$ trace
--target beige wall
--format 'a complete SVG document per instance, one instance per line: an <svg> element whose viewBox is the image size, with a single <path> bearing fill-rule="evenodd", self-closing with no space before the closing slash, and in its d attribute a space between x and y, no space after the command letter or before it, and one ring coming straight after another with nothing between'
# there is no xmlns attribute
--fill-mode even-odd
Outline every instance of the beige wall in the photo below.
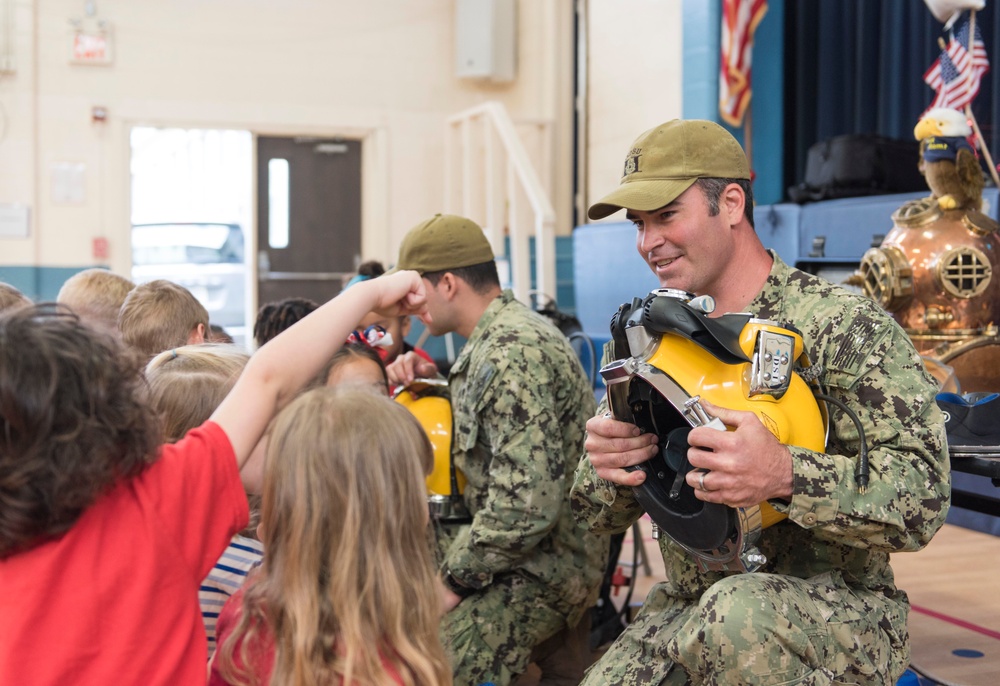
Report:
<svg viewBox="0 0 1000 686"><path fill-rule="evenodd" d="M584 205L591 204L618 186L629 145L639 134L663 122L682 116L682 0L588 0L588 87L587 108L588 150ZM615 214L609 221L623 221L623 214Z"/></svg>
<svg viewBox="0 0 1000 686"><path fill-rule="evenodd" d="M364 139L364 256L390 260L407 228L441 208L444 193L443 146L446 116L487 100L503 101L515 121L552 121L555 134L552 154L559 170L572 168L572 0L518 0L518 77L512 84L490 85L456 78L454 67L454 0L169 0L101 0L95 3L99 16L113 26L114 62L110 67L69 64L70 20L83 16L83 0L0 0L14 5L16 72L0 75L0 204L24 203L32 209L32 235L28 240L0 238L0 265L78 266L90 264L92 238L109 238L111 268L127 274L129 212L129 129L135 125L248 129L255 133L339 135ZM52 202L51 165L64 162L85 164L85 200L69 205ZM570 231L571 174L555 174L552 192L560 234ZM92 124L91 108L107 107L108 121Z"/></svg>
<svg viewBox="0 0 1000 686"><path fill-rule="evenodd" d="M69 64L70 20L84 16L82 0L0 0L0 8L13 7L15 73L0 75L0 205L19 203L31 207L31 236L26 240L0 238L0 265L82 266L101 261L90 257L93 238L109 239L111 268L127 274L129 210L129 130L136 125L248 129L259 134L342 135L364 139L364 256L391 261L404 231L421 218L442 209L445 118L467 107L493 99L504 102L515 122L552 122L552 150L530 150L536 158L552 157L554 173L539 172L550 187L559 234L571 230L573 167L573 0L518 0L518 62L516 82L500 85L461 80L454 75L454 0L253 0L102 0L94 5L114 29L114 64L104 67ZM587 126L583 204L591 203L616 185L629 143L643 130L681 114L681 0L579 0L588 13ZM67 162L85 165L85 200L79 205L52 201L52 165ZM107 107L108 121L91 123L91 108Z"/></svg>

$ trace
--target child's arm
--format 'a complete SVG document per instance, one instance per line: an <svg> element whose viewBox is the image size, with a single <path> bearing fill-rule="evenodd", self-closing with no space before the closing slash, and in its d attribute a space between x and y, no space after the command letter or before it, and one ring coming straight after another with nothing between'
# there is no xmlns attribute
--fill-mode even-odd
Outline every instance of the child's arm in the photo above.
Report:
<svg viewBox="0 0 1000 686"><path fill-rule="evenodd" d="M226 433L233 447L239 468L244 465L272 417L308 383L343 344L357 322L370 311L375 310L386 316L419 313L425 309L423 283L417 272L405 271L356 284L267 343L253 355L236 384L211 417Z"/></svg>

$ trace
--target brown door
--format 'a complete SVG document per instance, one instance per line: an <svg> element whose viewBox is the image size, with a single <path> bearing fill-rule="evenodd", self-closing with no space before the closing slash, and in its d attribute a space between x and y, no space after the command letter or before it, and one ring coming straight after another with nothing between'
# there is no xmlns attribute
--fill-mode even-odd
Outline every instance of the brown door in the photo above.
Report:
<svg viewBox="0 0 1000 686"><path fill-rule="evenodd" d="M345 281L352 275L360 259L361 233L361 142L354 140L333 140L310 138L261 137L257 138L258 190L258 300L259 305L289 297L307 297L321 304L336 295Z"/></svg>

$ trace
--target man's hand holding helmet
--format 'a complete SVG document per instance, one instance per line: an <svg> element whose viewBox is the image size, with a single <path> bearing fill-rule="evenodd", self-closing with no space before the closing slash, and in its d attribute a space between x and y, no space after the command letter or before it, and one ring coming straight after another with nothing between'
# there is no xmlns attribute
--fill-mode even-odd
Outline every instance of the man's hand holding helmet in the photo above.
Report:
<svg viewBox="0 0 1000 686"><path fill-rule="evenodd" d="M750 507L773 498L790 498L792 494L792 460L789 452L752 412L726 409L702 400L704 408L734 430L724 432L708 427L693 428L688 436L689 443L688 460L695 469L687 473L686 480L700 500L736 507ZM597 416L588 421L585 448L598 477L620 485L634 487L643 483L646 474L641 470L629 471L624 468L639 464L654 456L659 448L657 437L651 433L644 433L635 425L606 416Z"/></svg>
<svg viewBox="0 0 1000 686"><path fill-rule="evenodd" d="M761 422L753 412L726 409L702 400L704 409L734 430L724 432L707 427L693 428L688 436L689 445L688 460L696 469L687 474L686 481L695 491L696 497L707 502L720 503L733 507L750 507L774 498L790 498L792 494L792 459L789 451Z"/></svg>
<svg viewBox="0 0 1000 686"><path fill-rule="evenodd" d="M635 425L615 419L608 415L592 417L586 424L587 433L585 449L597 475L601 478L623 486L637 486L645 481L645 473L640 470L628 471L624 468L642 463L655 455L658 449L656 434L644 433Z"/></svg>

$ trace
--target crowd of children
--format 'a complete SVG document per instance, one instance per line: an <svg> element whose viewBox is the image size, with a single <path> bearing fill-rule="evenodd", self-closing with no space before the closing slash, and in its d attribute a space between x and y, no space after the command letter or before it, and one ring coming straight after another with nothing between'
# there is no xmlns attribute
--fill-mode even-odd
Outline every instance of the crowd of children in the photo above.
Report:
<svg viewBox="0 0 1000 686"><path fill-rule="evenodd" d="M381 357L358 350L344 356L374 365L376 373L348 383L350 390L318 388L299 394L323 373L326 380L353 365L328 366L359 321L373 312L390 319L423 311L424 286L415 272L402 272L352 287L247 356L226 345L203 344L209 321L171 284L146 284L128 290L118 318L118 335L76 313L71 305L34 305L14 289L0 288L0 579L6 594L0 619L0 681L21 684L204 684L209 653L205 626L213 618L198 595L246 532L250 517L246 490L262 490L263 563L243 593L231 596L218 622L223 645L211 663L212 683L351 683L448 684L451 672L437 633L441 599L426 540L427 512L423 479L430 468L430 449L420 427L404 408L388 400ZM243 646L274 646L250 658ZM266 434L273 417L291 403Z"/></svg>

